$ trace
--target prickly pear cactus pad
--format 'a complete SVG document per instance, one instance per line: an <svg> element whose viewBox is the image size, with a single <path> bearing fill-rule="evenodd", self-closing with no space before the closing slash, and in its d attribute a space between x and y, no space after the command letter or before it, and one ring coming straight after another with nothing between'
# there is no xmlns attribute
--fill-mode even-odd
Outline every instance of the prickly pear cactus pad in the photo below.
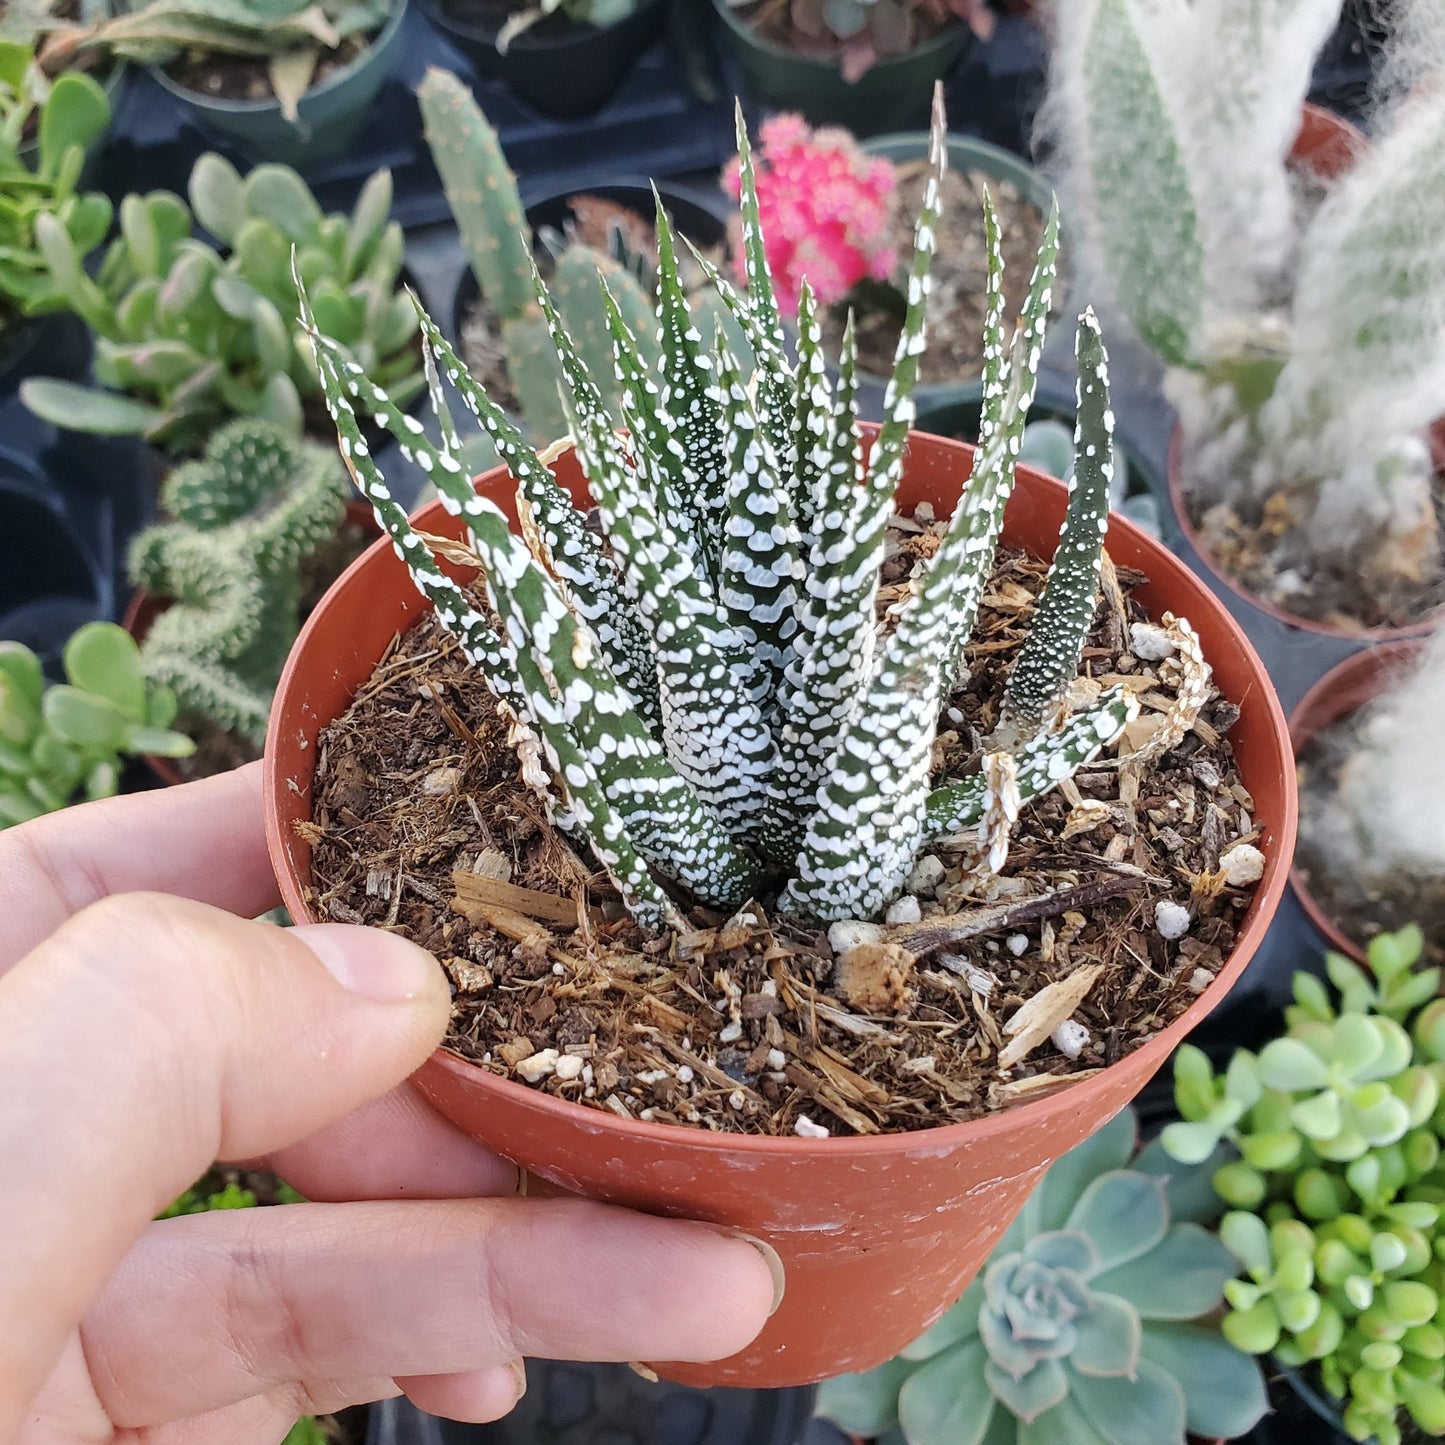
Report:
<svg viewBox="0 0 1445 1445"><path fill-rule="evenodd" d="M1224 733L1232 722L1186 618L1147 618L1103 552L1114 437L1103 342L1091 312L1078 321L1078 431L1069 505L1051 564L997 546L1052 296L1058 229L1051 217L1017 326L1008 334L996 218L984 207L989 266L984 417L973 473L951 518L895 506L905 469L941 190L931 184L917 225L905 326L881 426L864 462L850 346L831 382L806 286L796 346L786 338L769 278L745 132L739 127L745 287L711 277L755 360L749 384L722 332L701 333L677 274L677 246L660 206L658 312L643 334L604 286L607 373L600 378L575 341L552 289L536 277L537 305L556 357L575 455L597 506L589 522L424 316L442 440L435 444L315 331L311 334L344 459L434 613L404 638L322 744L311 838L319 913L406 928L450 962L462 1001L456 1047L494 1069L626 1113L755 1130L808 1131L920 1127L1023 1099L1111 1061L1179 1013L1220 967L1263 861ZM392 499L359 427L361 416L380 421L431 475L467 540L442 552L481 568L470 591L453 581ZM454 418L471 413L517 483L521 534L469 483ZM941 105L932 131L934 181L944 169Z"/></svg>

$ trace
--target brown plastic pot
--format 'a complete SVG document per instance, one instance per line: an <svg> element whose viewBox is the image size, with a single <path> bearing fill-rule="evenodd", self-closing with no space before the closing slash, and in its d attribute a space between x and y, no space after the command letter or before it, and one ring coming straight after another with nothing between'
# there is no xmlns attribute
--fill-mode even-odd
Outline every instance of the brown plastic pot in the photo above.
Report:
<svg viewBox="0 0 1445 1445"><path fill-rule="evenodd" d="M1216 979L1182 1017L1117 1064L1042 1099L977 1121L919 1132L827 1140L746 1136L627 1120L534 1091L438 1050L415 1080L443 1115L475 1138L562 1190L654 1213L707 1220L766 1238L784 1259L789 1287L779 1310L748 1349L715 1364L659 1363L658 1372L687 1384L776 1388L872 1367L890 1357L942 1314L960 1295L1050 1163L1109 1120L1139 1092L1186 1034L1224 997L1261 941L1284 890L1295 837L1296 793L1287 731L1274 691L1242 631L1194 575L1157 542L1116 517L1108 538L1113 560L1150 578L1136 594L1153 615L1172 610L1194 622L1223 694L1243 707L1231 736L1244 782L1252 794L1267 867L1232 954ZM267 742L265 776L268 843L285 903L297 921L310 918L311 855L295 825L311 818L313 773L320 731L345 710L393 638L413 625L428 608L388 544L377 544L344 574L305 624L279 684ZM974 447L952 439L914 435L898 497L905 508L927 499L941 516L951 512L971 469ZM1062 483L1021 467L1004 528L1004 543L1050 557L1067 502ZM477 486L517 524L513 491L504 469L480 477ZM552 469L580 506L588 503L585 481L570 451ZM416 514L420 529L456 538L461 525L436 503Z"/></svg>
<svg viewBox="0 0 1445 1445"><path fill-rule="evenodd" d="M1216 584L1285 627L1341 642L1374 643L1418 636L1433 629L1439 620L1439 611L1408 625L1386 628L1375 628L1342 626L1299 616L1249 589L1216 562L1193 524L1184 494L1182 475L1182 437L1177 424L1170 438L1167 467L1169 497L1182 536ZM1322 107L1306 103L1289 160L1325 180L1333 180L1346 173L1369 144L1365 137L1352 123ZM1430 427L1429 439L1437 470L1445 473L1445 417Z"/></svg>
<svg viewBox="0 0 1445 1445"><path fill-rule="evenodd" d="M1394 683L1418 654L1425 640L1419 637L1386 643L1350 656L1323 676L1304 696L1289 718L1290 740L1297 758L1316 735L1363 707ZM1307 878L1297 866L1291 869L1291 885L1306 915L1331 948L1362 963L1366 961L1366 949L1346 935L1312 893Z"/></svg>

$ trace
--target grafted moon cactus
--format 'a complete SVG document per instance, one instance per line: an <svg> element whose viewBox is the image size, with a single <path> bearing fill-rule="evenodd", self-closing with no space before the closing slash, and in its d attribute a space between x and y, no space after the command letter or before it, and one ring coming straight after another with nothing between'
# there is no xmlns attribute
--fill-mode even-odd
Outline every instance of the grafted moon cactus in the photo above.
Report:
<svg viewBox="0 0 1445 1445"><path fill-rule="evenodd" d="M976 829L1000 867L998 819L1060 783L1119 736L1136 706L1120 686L1059 720L1094 613L1114 448L1103 345L1091 313L1081 318L1078 452L1066 519L1032 629L1004 696L1001 725L980 773L934 789L930 769L939 713L952 690L992 565L1040 355L1059 243L1057 213L1051 216L1019 327L1005 336L998 220L985 210L990 267L982 437L970 482L915 590L881 625L875 614L887 529L905 464L945 159L942 102L935 104L930 178L917 228L906 318L880 432L866 454L856 414L854 343L846 338L836 387L826 373L814 297L802 293L796 356L790 355L769 271L746 132L738 120L747 292L711 277L755 355L750 388L720 330L703 337L679 281L672 228L659 205L658 366L652 368L618 307L608 304L619 409L609 411L545 284L533 278L561 369L573 440L608 540L604 546L503 411L471 380L430 319L422 317L442 438L437 446L317 330L303 296L327 399L352 473L418 584L516 723L539 743L555 817L584 838L644 927L687 926L664 881L720 909L776 893L781 912L816 921L873 916L887 907L929 842ZM392 498L360 431L354 409L369 410L432 477L443 500L465 519L485 584L485 605L450 580ZM524 537L470 485L442 389L444 371L518 482Z"/></svg>
<svg viewBox="0 0 1445 1445"><path fill-rule="evenodd" d="M1263 1381L1256 1363L1199 1320L1218 1307L1236 1264L1230 1252L1198 1222L1213 1207L1206 1173L1175 1165L1155 1146L1134 1157L1134 1117L1127 1111L1055 1164L956 1306L898 1357L873 1371L824 1382L818 1411L866 1437L898 1427L905 1445L1182 1445L1185 1435L1232 1436L1249 1429L1266 1409Z"/></svg>

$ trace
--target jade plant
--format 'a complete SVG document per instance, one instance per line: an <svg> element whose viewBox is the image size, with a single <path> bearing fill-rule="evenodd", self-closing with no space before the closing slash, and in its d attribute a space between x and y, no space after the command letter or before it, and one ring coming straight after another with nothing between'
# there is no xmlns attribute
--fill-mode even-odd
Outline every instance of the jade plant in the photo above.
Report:
<svg viewBox="0 0 1445 1445"><path fill-rule="evenodd" d="M48 262L50 249L60 237L66 250L83 260L105 239L111 225L111 206L104 196L79 192L86 153L110 123L110 106L100 85L82 73L66 73L52 82L39 75L30 46L0 38L0 338L12 331L24 318L67 309L71 299ZM33 130L37 142L29 155L25 144Z"/></svg>
<svg viewBox="0 0 1445 1445"><path fill-rule="evenodd" d="M39 658L20 642L0 642L0 829L64 807L77 797L96 799L116 793L123 758L137 753L182 758L194 749L189 738L169 730L176 713L176 700L166 688L146 682L135 642L122 628L97 621L79 628L62 652L66 683L47 685Z"/></svg>
<svg viewBox="0 0 1445 1445"><path fill-rule="evenodd" d="M997 218L989 208L988 362L982 440L965 494L915 589L881 626L874 615L887 530L908 444L945 155L941 99L936 101L928 185L917 226L909 308L882 426L866 459L858 424L852 337L845 343L836 389L825 368L816 302L803 291L795 363L789 353L766 261L746 132L739 119L747 293L713 276L757 358L752 389L721 338L701 339L678 281L670 222L659 207L661 364L651 369L607 290L619 409L610 412L539 276L533 283L566 379L571 435L608 540L598 538L505 413L475 383L425 315L442 441L434 445L335 348L316 338L326 394L352 474L425 595L512 718L528 768L561 824L586 842L644 928L687 927L664 879L709 905L727 909L776 889L781 912L817 921L871 917L898 895L921 849L939 838L978 838L982 870L1001 868L1017 808L1058 784L1120 736L1137 706L1122 687L1110 687L1076 713L1062 706L1094 615L1113 448L1103 346L1092 314L1080 319L1079 459L1060 542L980 772L933 789L930 764L940 710L952 690L991 568L1036 371L1057 256L1058 214L1051 216L1020 325L1006 337ZM355 407L368 409L427 470L446 503L462 515L486 586L484 602L452 582L394 500L358 425ZM469 484L442 380L451 381L518 482L526 540Z"/></svg>
<svg viewBox="0 0 1445 1445"><path fill-rule="evenodd" d="M1251 533L1245 579L1287 607L1312 607L1307 591L1325 568L1384 617L1415 602L1439 577L1441 557L1426 429L1439 413L1445 362L1445 271L1437 264L1439 237L1445 229L1445 174L1437 161L1445 141L1445 13L1431 0L1400 0L1391 13L1420 19L1398 49L1412 48L1435 69L1406 101L1377 116L1373 137L1321 199L1306 202L1290 161L1315 54L1336 25L1341 0L1249 0L1227 5L1159 5L1140 0L1074 0L1058 8L1050 103L1059 174L1087 269L1106 280L1137 334L1167 370L1166 386L1181 415L1184 493L1215 550L1237 548L1240 527Z"/></svg>
<svg viewBox="0 0 1445 1445"><path fill-rule="evenodd" d="M271 164L255 167L244 179L218 154L200 156L188 181L190 206L168 191L127 196L120 206L120 228L94 280L85 272L80 251L42 218L39 228L53 280L96 335L94 374L103 389L44 379L27 380L21 394L31 410L58 426L99 433L142 435L178 455L193 452L216 427L236 416L262 417L299 433L320 386L310 347L292 321L298 301L290 263L293 247L320 326L375 381L390 388L402 405L422 388L414 310L400 280L404 245L400 225L390 219L391 173L379 169L364 186L350 216L326 213L293 169ZM197 223L224 245L224 254L194 234Z"/></svg>
<svg viewBox="0 0 1445 1445"><path fill-rule="evenodd" d="M1240 1050L1220 1077L1202 1053L1187 1046L1176 1056L1175 1097L1182 1119L1165 1130L1162 1143L1177 1160L1199 1162L1224 1145L1231 1156L1213 1171L1213 1189L1229 1210L1218 1233L1239 1261L1241 1276L1227 1285L1223 1333L1239 1348L1316 1370L1327 1391L1343 1402L1344 1425L1352 1438L1399 1445L1407 1416L1429 1435L1445 1434L1445 1241L1441 1228L1445 1175L1440 1159L1445 1117L1445 1000L1438 999L1442 970L1418 967L1423 937L1414 927L1373 940L1366 970L1340 955L1328 955L1327 972L1337 998L1313 974L1297 973L1284 1033L1256 1053Z"/></svg>
<svg viewBox="0 0 1445 1445"><path fill-rule="evenodd" d="M359 50L361 42L384 26L397 0L149 0L145 4L128 7L87 27L74 27L57 38L74 49L103 49L123 59L162 67L193 53L266 61L271 89L287 120L297 121L297 104L312 82L320 59L348 47Z"/></svg>
<svg viewBox="0 0 1445 1445"><path fill-rule="evenodd" d="M612 375L612 344L603 292L604 281L649 366L661 356L652 319L658 265L630 249L620 235L605 249L582 244L571 236L555 233L533 237L528 233L515 177L507 165L497 135L468 89L451 73L432 68L417 91L427 139L483 301L499 327L508 380L528 429L540 442L550 442L565 433L568 415L559 394L562 374L532 282L534 240L551 253L551 294L583 359L610 406L617 406L621 396ZM723 312L699 268L684 283L705 333ZM690 257L670 258L686 274Z"/></svg>
<svg viewBox="0 0 1445 1445"><path fill-rule="evenodd" d="M1211 1438L1241 1435L1257 1423L1267 1405L1260 1367L1210 1323L1236 1267L1232 1254L1204 1227L1219 1210L1204 1174L1171 1161L1155 1142L1137 1153L1134 1115L1128 1109L1053 1165L956 1305L897 1357L874 1370L823 1382L817 1412L851 1431L904 1445L1182 1445L1186 1435Z"/></svg>
<svg viewBox="0 0 1445 1445"><path fill-rule="evenodd" d="M129 560L132 579L152 595L172 600L152 624L142 647L141 660L145 675L172 692L187 723L203 720L262 744L273 691L298 628L302 565L336 532L345 511L346 479L333 451L292 437L269 421L243 418L232 422L213 435L202 458L175 467L164 483L161 502L172 520L153 526L133 539Z"/></svg>

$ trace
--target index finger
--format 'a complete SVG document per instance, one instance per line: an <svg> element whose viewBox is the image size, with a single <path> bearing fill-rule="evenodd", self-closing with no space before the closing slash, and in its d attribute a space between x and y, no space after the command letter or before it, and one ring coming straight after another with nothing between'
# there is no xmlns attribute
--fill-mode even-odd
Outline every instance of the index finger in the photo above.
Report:
<svg viewBox="0 0 1445 1445"><path fill-rule="evenodd" d="M255 763L228 773L163 790L76 806L0 832L0 917L6 920L0 939L0 975L83 908L110 894L134 891L164 892L211 904L248 918L262 914L280 901L266 849L263 824L261 764Z"/></svg>

